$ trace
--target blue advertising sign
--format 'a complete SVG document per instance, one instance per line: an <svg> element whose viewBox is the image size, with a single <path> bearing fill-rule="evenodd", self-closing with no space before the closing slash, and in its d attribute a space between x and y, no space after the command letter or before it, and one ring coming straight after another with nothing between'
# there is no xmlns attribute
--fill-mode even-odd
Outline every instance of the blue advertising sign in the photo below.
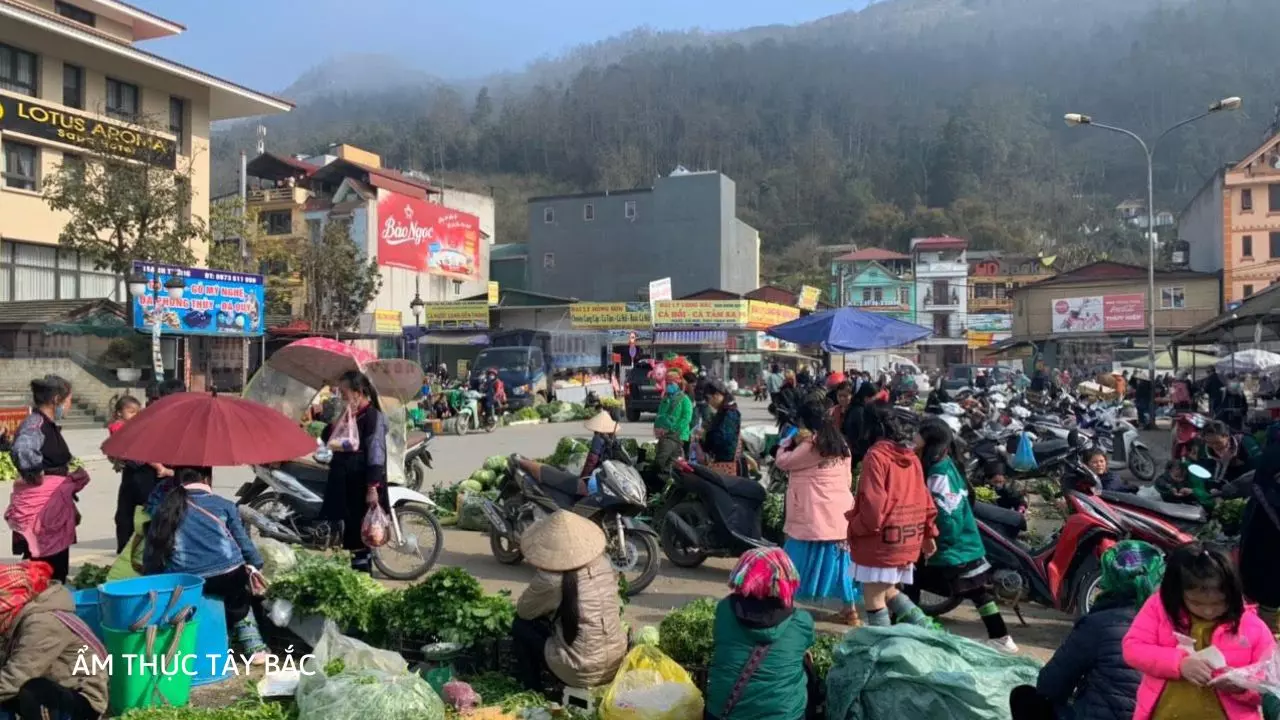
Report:
<svg viewBox="0 0 1280 720"><path fill-rule="evenodd" d="M147 279L148 289L142 296L132 298L134 329L150 332L157 309L161 320L162 333L183 335L260 336L265 332L265 289L263 276L216 270L171 266L135 261L132 269ZM185 281L181 299L171 299L164 285L165 281L176 276Z"/></svg>

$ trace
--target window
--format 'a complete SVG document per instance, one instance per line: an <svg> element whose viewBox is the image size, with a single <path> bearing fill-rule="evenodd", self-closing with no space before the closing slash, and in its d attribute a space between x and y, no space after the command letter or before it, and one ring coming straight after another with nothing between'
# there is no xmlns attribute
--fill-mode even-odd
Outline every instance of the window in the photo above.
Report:
<svg viewBox="0 0 1280 720"><path fill-rule="evenodd" d="M901 306L910 306L910 289L906 287L900 287L898 293L898 301Z"/></svg>
<svg viewBox="0 0 1280 720"><path fill-rule="evenodd" d="M55 12L59 15L67 18L79 23L92 27L96 25L96 18L95 14L89 11L61 0L55 1Z"/></svg>
<svg viewBox="0 0 1280 720"><path fill-rule="evenodd" d="M994 286L987 283L973 285L974 291L974 298L990 299L994 297Z"/></svg>
<svg viewBox="0 0 1280 720"><path fill-rule="evenodd" d="M593 221L595 217L595 210L593 204L588 203L583 205L583 217L584 221Z"/></svg>
<svg viewBox="0 0 1280 720"><path fill-rule="evenodd" d="M84 70L80 67L64 63L63 80L63 91L62 104L68 107L79 109L84 109Z"/></svg>
<svg viewBox="0 0 1280 720"><path fill-rule="evenodd" d="M282 235L289 234L292 230L292 212L287 210L282 211L276 211L266 212L262 214L262 222L268 235Z"/></svg>
<svg viewBox="0 0 1280 720"><path fill-rule="evenodd" d="M1183 287L1163 287L1161 290L1161 309L1182 309L1186 307L1185 298L1185 291Z"/></svg>
<svg viewBox="0 0 1280 720"><path fill-rule="evenodd" d="M178 145L181 146L184 140L185 114L185 101L180 98L171 96L169 100L169 131L175 135Z"/></svg>
<svg viewBox="0 0 1280 720"><path fill-rule="evenodd" d="M636 201L632 200L624 202L624 217L629 220L635 219L637 212Z"/></svg>
<svg viewBox="0 0 1280 720"><path fill-rule="evenodd" d="M883 302L883 291L881 287L877 287L873 289L873 300L876 304Z"/></svg>
<svg viewBox="0 0 1280 720"><path fill-rule="evenodd" d="M1242 237L1241 246L1241 253L1243 257L1249 258L1253 258L1253 239L1251 235L1246 235Z"/></svg>
<svg viewBox="0 0 1280 720"><path fill-rule="evenodd" d="M138 117L139 101L138 89L135 85L110 78L106 78L106 111L108 115L120 119L132 121Z"/></svg>
<svg viewBox="0 0 1280 720"><path fill-rule="evenodd" d="M949 292L949 283L945 280L935 280L932 284L932 304L939 305L947 304Z"/></svg>
<svg viewBox="0 0 1280 720"><path fill-rule="evenodd" d="M0 44L0 88L14 92L33 96L37 95L36 72L36 55L7 45Z"/></svg>
<svg viewBox="0 0 1280 720"><path fill-rule="evenodd" d="M4 162L4 181L5 187L32 191L36 190L38 182L37 172L38 164L38 149L33 146L5 140L3 144Z"/></svg>
<svg viewBox="0 0 1280 720"><path fill-rule="evenodd" d="M1268 197L1269 206L1268 210L1273 213L1280 212L1280 184L1272 184L1268 186Z"/></svg>
<svg viewBox="0 0 1280 720"><path fill-rule="evenodd" d="M865 304L870 304L872 297L871 288L863 288L862 293L862 302Z"/></svg>
<svg viewBox="0 0 1280 720"><path fill-rule="evenodd" d="M320 243L322 236L322 222L318 219L310 219L306 220L309 241L314 245L318 245Z"/></svg>
<svg viewBox="0 0 1280 720"><path fill-rule="evenodd" d="M460 297L462 294L463 282L454 280L456 281L452 281L452 291L454 297Z"/></svg>
<svg viewBox="0 0 1280 720"><path fill-rule="evenodd" d="M555 222L555 216L554 209L550 207L546 207L543 212L544 224L551 224Z"/></svg>
<svg viewBox="0 0 1280 720"><path fill-rule="evenodd" d="M1243 287L1243 298L1248 298L1252 296L1254 292L1254 286L1251 284L1245 284Z"/></svg>
<svg viewBox="0 0 1280 720"><path fill-rule="evenodd" d="M1253 202L1252 189L1246 188L1241 190L1240 203L1242 211L1253 211Z"/></svg>
<svg viewBox="0 0 1280 720"><path fill-rule="evenodd" d="M933 330L935 336L943 338L949 337L949 315L944 314L940 315L936 314L933 317Z"/></svg>
<svg viewBox="0 0 1280 720"><path fill-rule="evenodd" d="M543 269L551 269L555 268L555 258L553 253L545 253L543 257Z"/></svg>
<svg viewBox="0 0 1280 720"><path fill-rule="evenodd" d="M1280 232L1271 232L1269 235L1269 257L1273 259L1280 259Z"/></svg>

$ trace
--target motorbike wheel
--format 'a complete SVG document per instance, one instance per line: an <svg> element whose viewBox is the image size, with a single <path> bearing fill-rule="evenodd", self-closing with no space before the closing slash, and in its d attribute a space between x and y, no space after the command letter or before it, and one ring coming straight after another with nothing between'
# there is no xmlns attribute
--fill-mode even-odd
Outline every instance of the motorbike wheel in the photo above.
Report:
<svg viewBox="0 0 1280 720"><path fill-rule="evenodd" d="M395 514L400 526L401 536L410 535L416 539L417 543L415 556L418 560L410 565L408 570L401 571L393 569L387 565L390 555L407 556L411 554L394 548L393 541L372 550L372 560L381 573L393 580L414 580L426 574L436 562L443 546L443 532L436 518L427 506L417 503L410 503L395 508ZM406 526L406 520L413 520L419 528L416 533L409 532ZM430 549L426 549L425 540L430 540Z"/></svg>
<svg viewBox="0 0 1280 720"><path fill-rule="evenodd" d="M1152 482L1156 475L1156 463L1150 451L1144 447L1135 446L1130 449L1128 464L1128 470L1139 480L1145 482Z"/></svg>
<svg viewBox="0 0 1280 720"><path fill-rule="evenodd" d="M617 548L610 546L609 551L611 563L616 571L623 575L627 581L627 597L633 597L643 591L653 581L658 571L660 550L658 540L653 535L633 530L624 530L624 538L627 548ZM631 548L637 555L634 562L629 562ZM616 557L621 553L626 553L627 557Z"/></svg>
<svg viewBox="0 0 1280 720"><path fill-rule="evenodd" d="M922 592L918 606L923 612L931 617L939 617L948 613L954 610L962 604L964 599L957 596L941 596L926 592Z"/></svg>
<svg viewBox="0 0 1280 720"><path fill-rule="evenodd" d="M1098 559L1092 556L1083 562L1076 575L1075 594L1073 601L1074 611L1078 617L1087 614L1092 608L1100 592L1101 571Z"/></svg>
<svg viewBox="0 0 1280 720"><path fill-rule="evenodd" d="M428 469L425 463L419 458L414 458L410 463L406 473L406 488L420 492L426 483Z"/></svg>
<svg viewBox="0 0 1280 720"><path fill-rule="evenodd" d="M455 416L455 433L459 436L463 436L467 434L470 428L471 421L471 417L468 413L463 413Z"/></svg>
<svg viewBox="0 0 1280 720"><path fill-rule="evenodd" d="M491 530L489 534L490 546L492 554L500 563L508 565L519 565L523 560L523 555L518 541L498 534ZM515 527L514 530L517 538L523 533L524 527ZM507 504L501 500L497 504L505 513ZM516 525L520 525L518 520Z"/></svg>
<svg viewBox="0 0 1280 720"><path fill-rule="evenodd" d="M661 546L664 553L671 562L680 568L695 568L703 564L709 556L705 549L692 550L688 548L671 522L662 522ZM701 534L702 529L710 525L710 517L700 503L693 501L679 503L668 512L679 517Z"/></svg>

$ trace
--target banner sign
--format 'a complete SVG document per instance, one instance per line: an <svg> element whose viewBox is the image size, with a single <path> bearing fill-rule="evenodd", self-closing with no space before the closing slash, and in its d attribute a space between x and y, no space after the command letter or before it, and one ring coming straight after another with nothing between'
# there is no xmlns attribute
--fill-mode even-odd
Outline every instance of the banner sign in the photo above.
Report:
<svg viewBox="0 0 1280 720"><path fill-rule="evenodd" d="M970 313L967 319L969 331L990 332L1010 332L1012 328L1012 315L1007 313Z"/></svg>
<svg viewBox="0 0 1280 720"><path fill-rule="evenodd" d="M968 349L979 349L991 345L995 342L994 337L995 334L991 332L977 332L970 330L966 336Z"/></svg>
<svg viewBox="0 0 1280 720"><path fill-rule="evenodd" d="M808 285L802 287L797 300L797 305L800 310L814 311L820 298L820 289Z"/></svg>
<svg viewBox="0 0 1280 720"><path fill-rule="evenodd" d="M767 329L797 319L800 314L800 308L750 299L748 306L747 328L756 329Z"/></svg>
<svg viewBox="0 0 1280 720"><path fill-rule="evenodd" d="M385 334L398 335L403 332L402 319L402 315L401 311L391 310L374 310L374 332L377 334Z"/></svg>
<svg viewBox="0 0 1280 720"><path fill-rule="evenodd" d="M0 409L0 430L6 431L11 439L15 436L19 426L31 412L31 409L27 407L6 407Z"/></svg>
<svg viewBox="0 0 1280 720"><path fill-rule="evenodd" d="M571 325L576 328L622 329L637 328L649 328L651 321L650 303L645 302L581 302L570 305L570 315Z"/></svg>
<svg viewBox="0 0 1280 720"><path fill-rule="evenodd" d="M479 278L480 252L479 220L476 216L453 210L435 203L389 192L377 205L378 240L377 249L379 265L466 279Z"/></svg>
<svg viewBox="0 0 1280 720"><path fill-rule="evenodd" d="M746 326L747 316L747 302L740 300L716 301L694 300L655 302L654 327L713 327L740 328Z"/></svg>
<svg viewBox="0 0 1280 720"><path fill-rule="evenodd" d="M713 346L725 346L728 341L728 335L726 331L717 331L695 330L691 331L655 331L654 345L690 345Z"/></svg>
<svg viewBox="0 0 1280 720"><path fill-rule="evenodd" d="M134 329L152 332L152 320L158 303L160 332L184 335L237 336L261 336L265 329L265 290L263 276L216 270L160 265L135 261L132 270L146 279L147 289L142 297L132 297ZM168 278L177 276L184 280L183 296L177 300L170 298L164 283Z"/></svg>
<svg viewBox="0 0 1280 720"><path fill-rule="evenodd" d="M137 161L164 168L175 169L177 152L175 139L158 136L130 124L99 119L64 108L45 105L28 98L0 94L0 130L79 147L87 151Z"/></svg>
<svg viewBox="0 0 1280 720"><path fill-rule="evenodd" d="M1052 300L1052 332L1106 332L1140 330L1145 327L1145 295L1141 293L1132 294L1077 297Z"/></svg>
<svg viewBox="0 0 1280 720"><path fill-rule="evenodd" d="M496 281L488 281L487 286L487 301L490 306L495 306L499 304L500 300L500 284Z"/></svg>
<svg viewBox="0 0 1280 720"><path fill-rule="evenodd" d="M669 301L672 300L672 287L671 278L667 277L649 282L649 302Z"/></svg>
<svg viewBox="0 0 1280 720"><path fill-rule="evenodd" d="M429 303L424 306L425 327L429 329L466 330L489 329L489 307L487 301L470 301L451 303Z"/></svg>
<svg viewBox="0 0 1280 720"><path fill-rule="evenodd" d="M785 352L793 353L799 351L796 344L773 337L764 332L757 332L755 335L755 349L762 351Z"/></svg>

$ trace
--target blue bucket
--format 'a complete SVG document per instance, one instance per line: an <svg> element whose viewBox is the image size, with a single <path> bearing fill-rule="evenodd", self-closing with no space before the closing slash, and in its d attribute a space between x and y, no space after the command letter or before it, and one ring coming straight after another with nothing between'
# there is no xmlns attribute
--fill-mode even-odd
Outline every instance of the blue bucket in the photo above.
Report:
<svg viewBox="0 0 1280 720"><path fill-rule="evenodd" d="M226 676L225 668L230 643L226 621L224 602L220 598L212 596L204 596L201 601L196 616L198 623L195 652L196 671L192 681L192 686L200 686L222 681Z"/></svg>
<svg viewBox="0 0 1280 720"><path fill-rule="evenodd" d="M76 614L93 632L100 640L104 637L101 628L100 596L97 587L84 590L72 591Z"/></svg>
<svg viewBox="0 0 1280 720"><path fill-rule="evenodd" d="M153 625L164 625L170 623L183 609L199 607L202 599L204 580L198 576L185 574L161 574L107 582L99 587L101 626L117 630L128 630L137 623Z"/></svg>

